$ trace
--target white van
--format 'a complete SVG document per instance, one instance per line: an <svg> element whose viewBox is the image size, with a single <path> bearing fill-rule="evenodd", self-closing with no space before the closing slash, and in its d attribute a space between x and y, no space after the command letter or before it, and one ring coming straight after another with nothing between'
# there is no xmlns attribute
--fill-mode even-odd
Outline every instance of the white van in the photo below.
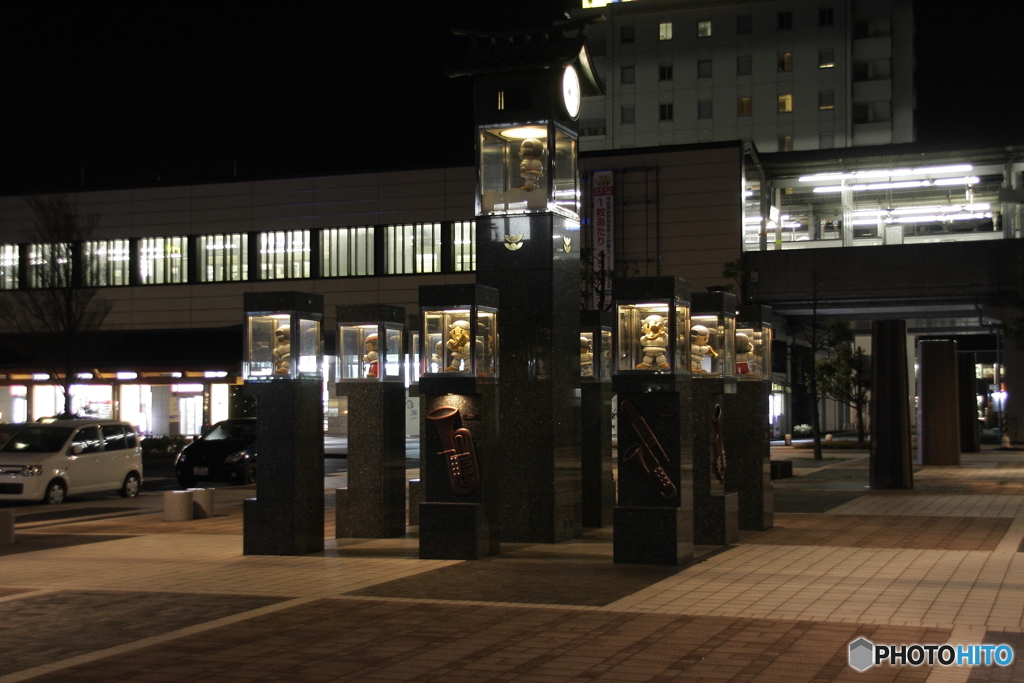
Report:
<svg viewBox="0 0 1024 683"><path fill-rule="evenodd" d="M130 424L118 421L73 419L56 421L47 424L29 423L21 426L0 448L0 500L42 500L58 505L69 495L101 491L119 490L123 497L135 497L141 488L143 470L140 444L135 428Z"/></svg>

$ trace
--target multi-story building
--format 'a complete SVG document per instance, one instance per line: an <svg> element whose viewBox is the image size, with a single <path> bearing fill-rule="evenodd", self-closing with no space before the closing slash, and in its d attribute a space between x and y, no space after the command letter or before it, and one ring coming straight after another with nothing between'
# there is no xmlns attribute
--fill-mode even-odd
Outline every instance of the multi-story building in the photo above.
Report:
<svg viewBox="0 0 1024 683"><path fill-rule="evenodd" d="M589 45L598 72L605 81L606 96L585 98L580 121L582 151L751 139L761 152L767 152L915 142L914 27L911 0L647 0L607 4L597 0L584 0L585 12L602 12L607 20L591 27Z"/></svg>

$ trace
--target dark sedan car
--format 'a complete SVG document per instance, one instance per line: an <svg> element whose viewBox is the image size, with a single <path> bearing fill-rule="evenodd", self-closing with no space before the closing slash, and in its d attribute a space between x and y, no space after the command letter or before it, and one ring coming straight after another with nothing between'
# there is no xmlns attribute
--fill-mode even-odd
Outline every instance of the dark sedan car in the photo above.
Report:
<svg viewBox="0 0 1024 683"><path fill-rule="evenodd" d="M216 423L201 438L185 447L175 460L175 471L179 485L183 488L193 487L198 481L218 481L251 484L256 482L257 454L256 442L257 426L255 418L235 418Z"/></svg>

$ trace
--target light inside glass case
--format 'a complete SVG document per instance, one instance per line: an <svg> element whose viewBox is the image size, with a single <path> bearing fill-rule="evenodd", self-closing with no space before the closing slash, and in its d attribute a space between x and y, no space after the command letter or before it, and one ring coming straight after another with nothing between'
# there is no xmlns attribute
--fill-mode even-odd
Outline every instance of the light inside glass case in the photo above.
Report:
<svg viewBox="0 0 1024 683"><path fill-rule="evenodd" d="M735 361L737 380L760 380L770 373L771 362L770 355L772 332L771 327L739 327L735 336Z"/></svg>
<svg viewBox="0 0 1024 683"><path fill-rule="evenodd" d="M457 373L480 377L497 377L497 311L479 306L475 315L476 329L473 328L474 316L471 307L462 307L442 310L424 310L423 319L424 323L423 374Z"/></svg>
<svg viewBox="0 0 1024 683"><path fill-rule="evenodd" d="M600 329L596 331L582 331L580 335L580 361L581 379L585 381L611 381L612 333L610 329Z"/></svg>
<svg viewBox="0 0 1024 683"><path fill-rule="evenodd" d="M581 332L580 337L580 368L581 378L586 379L597 379L598 375L595 374L594 363L594 349L593 332Z"/></svg>
<svg viewBox="0 0 1024 683"><path fill-rule="evenodd" d="M365 380L401 379L401 340L402 332L400 328L391 326L382 326L376 323L339 325L339 359L337 377L338 381ZM384 343L380 341L383 327Z"/></svg>
<svg viewBox="0 0 1024 683"><path fill-rule="evenodd" d="M298 334L294 333L292 327L292 315L288 313L248 315L248 343L247 358L243 368L243 379L250 381L262 381L284 379L319 379L322 373L321 363L322 355L320 321L298 318Z"/></svg>
<svg viewBox="0 0 1024 683"><path fill-rule="evenodd" d="M618 371L639 370L661 373L669 373L673 371L673 353L670 341L670 304L667 300L634 304L618 305Z"/></svg>
<svg viewBox="0 0 1024 683"><path fill-rule="evenodd" d="M480 212L486 214L505 214L538 211L554 211L575 218L579 216L579 186L577 164L577 141L573 136L552 124L541 123L507 127L488 127L479 129Z"/></svg>
<svg viewBox="0 0 1024 683"><path fill-rule="evenodd" d="M601 336L600 353L598 357L600 377L602 381L611 381L612 332L611 329L601 329Z"/></svg>
<svg viewBox="0 0 1024 683"><path fill-rule="evenodd" d="M734 351L735 319L729 317L714 315L693 315L690 330L690 371L699 376L732 376L735 370Z"/></svg>

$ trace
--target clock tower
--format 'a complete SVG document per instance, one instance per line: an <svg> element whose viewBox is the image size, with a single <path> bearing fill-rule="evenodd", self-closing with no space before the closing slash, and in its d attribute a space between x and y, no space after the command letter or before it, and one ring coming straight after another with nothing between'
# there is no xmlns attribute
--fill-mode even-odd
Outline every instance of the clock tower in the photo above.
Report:
<svg viewBox="0 0 1024 683"><path fill-rule="evenodd" d="M505 542L557 542L582 534L579 415L580 359L580 186L578 168L578 120L582 96L603 94L604 89L593 68L586 44L587 27L602 16L564 22L531 32L465 33L471 45L461 66L451 73L474 77L477 190L475 198L478 283L498 288L502 314L499 324L499 405L501 437L498 458L501 540Z"/></svg>

